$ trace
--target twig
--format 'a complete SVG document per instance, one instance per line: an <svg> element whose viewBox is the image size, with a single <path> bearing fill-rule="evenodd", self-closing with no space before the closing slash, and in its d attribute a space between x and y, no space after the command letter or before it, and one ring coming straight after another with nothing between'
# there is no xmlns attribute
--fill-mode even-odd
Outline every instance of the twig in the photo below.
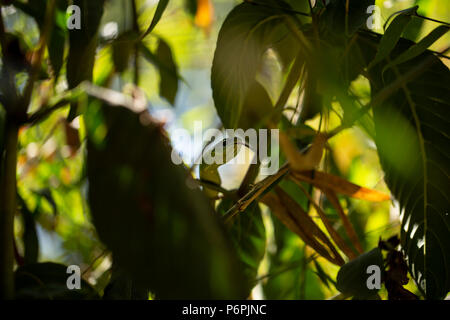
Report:
<svg viewBox="0 0 450 320"><path fill-rule="evenodd" d="M235 205L228 210L225 214L223 218L225 223L229 223L235 215L243 211L257 198L268 188L273 185L273 183L290 171L287 163L282 166L278 172L270 176L256 184L248 193L237 201Z"/></svg>

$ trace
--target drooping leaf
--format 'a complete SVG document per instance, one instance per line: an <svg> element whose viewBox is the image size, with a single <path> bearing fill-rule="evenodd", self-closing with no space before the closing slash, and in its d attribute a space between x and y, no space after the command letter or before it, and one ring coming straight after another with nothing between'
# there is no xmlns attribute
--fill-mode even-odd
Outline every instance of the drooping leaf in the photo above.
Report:
<svg viewBox="0 0 450 320"><path fill-rule="evenodd" d="M412 59L418 56L424 52L430 46L450 30L450 27L442 25L437 27L425 37L416 44L412 46L407 50L401 54L393 61L388 64L389 65L384 66L382 73L384 73L389 68Z"/></svg>
<svg viewBox="0 0 450 320"><path fill-rule="evenodd" d="M338 176L323 172L317 171L307 171L300 173L294 172L293 175L298 179L312 184L320 189L329 189L341 194L360 199L377 202L382 201L386 201L390 199L390 196L379 191L359 186L348 181Z"/></svg>
<svg viewBox="0 0 450 320"><path fill-rule="evenodd" d="M379 267L380 273L380 280L381 282L384 270L383 263L383 257L380 248L376 248L361 255L342 266L339 271L337 276L336 285L337 289L341 292L359 299L368 299L374 296L378 290L368 288L367 283L368 277L372 274L367 272L368 267L372 265Z"/></svg>
<svg viewBox="0 0 450 320"><path fill-rule="evenodd" d="M228 227L230 236L236 248L242 265L242 269L246 278L246 282L247 294L249 295L254 286L259 266L264 256L266 247L266 234L261 211L257 203L253 203L244 211L234 218L232 222ZM231 201L223 199L217 208L217 212L223 214L235 203Z"/></svg>
<svg viewBox="0 0 450 320"><path fill-rule="evenodd" d="M211 73L211 83L216 110L226 128L233 128L237 127L242 111L244 101L249 88L255 79L256 74L260 66L264 52L272 45L282 39L287 32L283 24L283 18L288 14L284 10L288 5L283 2L270 0L264 0L264 5L254 5L250 3L243 3L235 7L226 18L219 33Z"/></svg>
<svg viewBox="0 0 450 320"><path fill-rule="evenodd" d="M161 18L168 4L169 0L159 0L158 3L155 13L151 22L149 26L144 35L146 35L152 32L154 28L157 24Z"/></svg>
<svg viewBox="0 0 450 320"><path fill-rule="evenodd" d="M178 68L175 62L169 45L163 40L159 38L159 42L156 54L154 53L143 44L140 45L140 50L144 58L158 68L160 75L160 80L159 84L160 96L166 98L168 102L174 105L176 96L178 89L178 81L183 80L180 76L178 72Z"/></svg>
<svg viewBox="0 0 450 320"><path fill-rule="evenodd" d="M129 62L132 51L134 47L134 42L137 38L134 31L127 31L117 37L112 44L112 56L114 65L117 72L121 73L125 71L128 67Z"/></svg>
<svg viewBox="0 0 450 320"><path fill-rule="evenodd" d="M105 104L90 104L87 118L88 142L87 170L89 185L89 201L94 224L101 239L113 253L115 262L137 282L144 285L159 298L246 298L242 280L234 252L217 217L213 215L212 211L200 190L187 187L187 173L182 166L175 166L171 160L171 149L168 141L161 128L154 124L146 113L137 114L123 107L112 107ZM106 135L96 144L95 134L99 130ZM104 119L99 122L94 119Z"/></svg>
<svg viewBox="0 0 450 320"><path fill-rule="evenodd" d="M447 192L450 188L449 175L449 161L450 155L448 151L449 133L450 70L428 50L415 58L400 64L386 71L382 77L382 62L370 70L370 78L374 96L384 88L388 88L393 82L403 78L401 87L397 90L382 104L373 109L376 133L376 143L382 166L386 174L385 179L392 193L399 202L402 210L401 245L406 254L408 266L413 277L427 298L444 298L450 288L450 217L447 213L449 204ZM394 60L415 44L401 38L389 57ZM420 76L409 79L405 75L420 67Z"/></svg>
<svg viewBox="0 0 450 320"><path fill-rule="evenodd" d="M43 300L74 300L99 299L98 295L92 287L85 281L81 278L81 288L77 289L69 290L67 286L67 278L72 275L67 272L67 266L60 264L49 262L39 263L29 264L19 267L15 272L15 298L28 300L32 299Z"/></svg>
<svg viewBox="0 0 450 320"><path fill-rule="evenodd" d="M396 45L400 38L402 34L406 29L412 18L411 13L416 11L418 7L415 7L410 10L405 11L400 14L396 16L384 34L379 43L376 55L374 59L369 66L370 67L375 65L381 61L387 58Z"/></svg>
<svg viewBox="0 0 450 320"><path fill-rule="evenodd" d="M174 60L170 46L163 40L159 38L159 41L156 56L158 57L158 61L165 67L160 69L160 86L159 84L160 95L165 98L173 105L175 104L175 100L178 88L178 76L174 76L178 74L176 62Z"/></svg>

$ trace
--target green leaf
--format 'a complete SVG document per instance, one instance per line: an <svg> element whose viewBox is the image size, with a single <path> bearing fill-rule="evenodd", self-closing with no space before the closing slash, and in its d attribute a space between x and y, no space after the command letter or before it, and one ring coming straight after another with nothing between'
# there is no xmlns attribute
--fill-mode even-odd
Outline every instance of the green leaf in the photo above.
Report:
<svg viewBox="0 0 450 320"><path fill-rule="evenodd" d="M68 290L66 282L71 273L67 273L67 266L60 264L49 262L44 263L39 263L29 264L19 267L15 272L15 299L59 300L69 300L92 299L99 299L98 295L92 287L85 281L81 278L81 288L74 290Z"/></svg>
<svg viewBox="0 0 450 320"><path fill-rule="evenodd" d="M412 46L407 50L398 56L394 60L384 67L382 73L384 73L388 69L394 66L402 63L412 59L420 55L421 54L436 41L449 31L450 27L441 25L436 28L425 37L417 43Z"/></svg>
<svg viewBox="0 0 450 320"><path fill-rule="evenodd" d="M137 39L134 31L127 31L117 37L117 39L113 41L112 46L112 57L116 72L122 73L128 68L130 56L134 47L135 41Z"/></svg>
<svg viewBox="0 0 450 320"><path fill-rule="evenodd" d="M77 85L86 80L91 81L98 39L98 30L103 12L104 0L74 0L73 5L79 6L81 10L81 28L69 30L69 52L67 60L67 67L66 75L69 89L75 88ZM72 121L77 116L77 107L74 103L69 111L68 122Z"/></svg>
<svg viewBox="0 0 450 320"><path fill-rule="evenodd" d="M242 113L244 101L250 86L255 79L256 73L261 65L263 54L267 49L286 35L287 31L282 23L287 14L282 8L288 5L281 1L266 0L264 5L255 5L248 3L243 3L235 7L226 18L220 30L214 55L211 73L211 83L216 110L225 128L236 128Z"/></svg>
<svg viewBox="0 0 450 320"><path fill-rule="evenodd" d="M443 298L450 289L450 217L447 213L449 200L447 191L450 190L449 142L450 102L450 70L428 50L418 56L386 71L382 79L381 74L381 66L370 71L370 78L374 96L383 88L387 88L400 77L417 68L421 68L420 75L412 79L404 79L402 87L381 104L373 109L376 133L376 143L382 166L385 173L385 179L392 193L399 202L402 211L401 244L407 258L408 266L413 277L428 299ZM415 45L410 41L401 40L391 54L394 60ZM429 66L423 67L424 62L432 62Z"/></svg>
<svg viewBox="0 0 450 320"><path fill-rule="evenodd" d="M257 203L253 203L244 211L234 218L229 228L229 234L237 250L242 267L243 272L246 278L246 282L247 296L249 296L253 287L255 286L255 282L259 266L264 256L266 247L266 234L260 207ZM234 205L234 201L223 199L220 203L216 211L223 215Z"/></svg>
<svg viewBox="0 0 450 320"><path fill-rule="evenodd" d="M65 13L68 5L68 0L57 0L56 4L54 22L51 28L51 35L49 40L48 38L47 46L49 54L50 63L52 67L55 80L58 76L64 60L64 51L67 32L66 31ZM14 0L13 5L20 10L34 18L41 32L44 25L45 13L46 12L45 8L48 2L44 0L33 0L26 3Z"/></svg>
<svg viewBox="0 0 450 320"><path fill-rule="evenodd" d="M269 96L267 92L264 88L258 81L254 80L249 86L247 93L243 102L243 106L241 116L238 122L238 127L244 129L260 127L264 124L264 119L272 113L274 109L271 101Z"/></svg>
<svg viewBox="0 0 450 320"><path fill-rule="evenodd" d="M212 209L199 189L190 189L187 185L188 173L183 166L177 166L172 163L170 145L164 132L152 122L148 115L135 113L123 107L112 107L95 100L89 106L86 116L86 125L88 134L87 157L87 172L89 187L88 197L94 224L100 238L112 252L116 263L138 283L144 285L160 299L172 298L211 299L227 298L240 299L246 298L243 280L232 245L227 238L218 217L213 214ZM103 139L95 139L98 131Z"/></svg>
<svg viewBox="0 0 450 320"><path fill-rule="evenodd" d="M400 38L402 34L406 29L412 18L411 13L417 11L417 6L410 9L404 11L396 16L384 34L378 46L378 50L374 59L369 65L369 69L380 62L388 57L396 45Z"/></svg>
<svg viewBox="0 0 450 320"><path fill-rule="evenodd" d="M156 55L159 61L163 66L160 70L160 83L159 87L160 91L160 95L165 98L173 105L175 104L175 100L178 88L177 66L174 60L170 46L163 40L159 38L159 41Z"/></svg>
<svg viewBox="0 0 450 320"><path fill-rule="evenodd" d="M379 267L381 272L384 272L383 257L380 248L376 248L359 256L355 259L347 263L341 267L338 273L336 283L336 288L341 292L359 299L366 299L371 298L379 291L375 289L368 289L367 284L367 279L371 275L367 273L367 268L372 265L375 265Z"/></svg>
<svg viewBox="0 0 450 320"><path fill-rule="evenodd" d="M149 26L144 35L144 36L147 35L152 32L155 27L161 18L168 4L169 0L159 0L158 3L156 10L150 25Z"/></svg>
<svg viewBox="0 0 450 320"><path fill-rule="evenodd" d="M178 81L182 79L178 72L178 68L173 58L171 50L168 44L163 40L159 38L159 42L156 55L149 50L145 45L141 43L140 50L146 60L151 63L156 67L157 67L160 73L160 83L159 85L160 95L165 98L174 106L176 94L178 90Z"/></svg>

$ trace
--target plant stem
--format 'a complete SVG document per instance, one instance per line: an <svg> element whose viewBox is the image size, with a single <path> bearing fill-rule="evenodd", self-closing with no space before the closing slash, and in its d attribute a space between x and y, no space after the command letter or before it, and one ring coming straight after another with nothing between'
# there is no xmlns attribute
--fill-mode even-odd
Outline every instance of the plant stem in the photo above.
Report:
<svg viewBox="0 0 450 320"><path fill-rule="evenodd" d="M0 299L12 299L14 295L13 267L14 261L14 252L13 248L14 230L14 217L16 202L16 170L17 156L18 134L18 125L9 118L6 123L5 134L5 153L0 183Z"/></svg>

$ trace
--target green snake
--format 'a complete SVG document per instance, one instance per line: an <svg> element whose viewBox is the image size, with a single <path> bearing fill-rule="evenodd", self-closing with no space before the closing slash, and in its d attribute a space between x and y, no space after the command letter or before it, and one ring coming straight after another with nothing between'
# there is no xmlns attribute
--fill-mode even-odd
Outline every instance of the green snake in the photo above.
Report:
<svg viewBox="0 0 450 320"><path fill-rule="evenodd" d="M242 146L243 145L247 145L236 138L226 138L221 141L217 143L212 146L213 150L209 153L213 159L221 159L220 163L215 162L211 164L205 163L204 159L205 151L210 150L213 140L207 144L202 151L202 161L200 165L199 170L200 180L204 182L210 183L220 187L221 183L221 179L218 170L220 166L226 163L227 159L227 155L232 154L233 155L229 160L237 156ZM206 196L212 199L216 199L219 193L219 191L204 186L204 192Z"/></svg>

